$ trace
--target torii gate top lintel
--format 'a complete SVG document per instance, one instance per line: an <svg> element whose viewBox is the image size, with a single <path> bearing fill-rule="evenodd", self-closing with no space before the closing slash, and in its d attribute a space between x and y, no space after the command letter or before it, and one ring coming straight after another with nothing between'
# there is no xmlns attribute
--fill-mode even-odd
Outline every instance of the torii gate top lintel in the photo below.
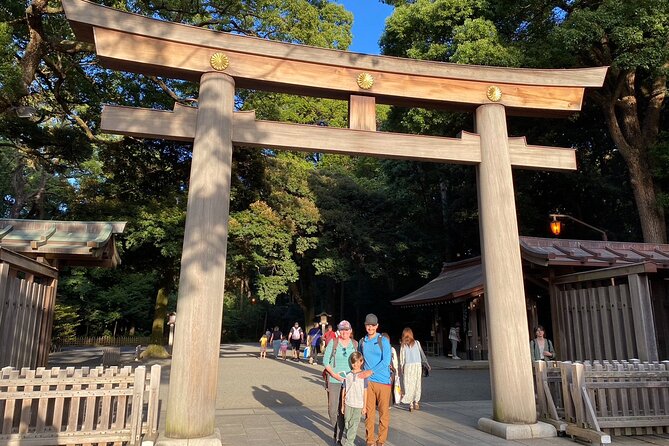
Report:
<svg viewBox="0 0 669 446"><path fill-rule="evenodd" d="M106 7L84 0L62 0L67 16L79 40L94 42L99 58L110 68L198 81L203 73L219 69L234 78L237 86L242 87L334 98L348 99L352 94L372 96L380 103L461 110L471 110L480 105L495 102L504 105L509 115L555 116L569 114L580 110L585 87L601 87L608 67L564 70L508 68L464 65L371 55L285 43L209 30L186 25L162 21ZM224 60L213 62L218 56Z"/></svg>

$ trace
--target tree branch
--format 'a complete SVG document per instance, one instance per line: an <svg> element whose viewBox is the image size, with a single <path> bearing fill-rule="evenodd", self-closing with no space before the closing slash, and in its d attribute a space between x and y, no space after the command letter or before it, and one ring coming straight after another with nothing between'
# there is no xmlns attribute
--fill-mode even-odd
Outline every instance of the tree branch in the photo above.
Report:
<svg viewBox="0 0 669 446"><path fill-rule="evenodd" d="M146 76L151 80L157 84L168 96L176 102L186 104L190 101L184 99L179 96L161 79L155 76Z"/></svg>

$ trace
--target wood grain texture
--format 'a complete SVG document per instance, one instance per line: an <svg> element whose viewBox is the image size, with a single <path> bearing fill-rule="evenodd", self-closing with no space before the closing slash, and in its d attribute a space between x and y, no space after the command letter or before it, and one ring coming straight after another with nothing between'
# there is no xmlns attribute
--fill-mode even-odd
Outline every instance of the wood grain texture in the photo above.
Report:
<svg viewBox="0 0 669 446"><path fill-rule="evenodd" d="M484 91L493 83L502 89L502 103L513 113L527 115L528 109L536 110L532 116L563 114L579 110L585 88L602 86L607 67L566 70L532 69L474 66L360 54L279 42L230 34L174 23L161 21L112 9L81 0L64 0L63 4L72 27L80 40L95 42L100 59L110 68L192 80L196 81L205 71L210 71L209 58L216 52L224 52L230 59L230 66L225 72L234 77L238 86L326 97L346 98L361 91L355 82L358 73L368 72L374 76L376 85L364 93L377 97L377 102L410 106L449 107L455 109L472 109L477 105L489 103Z"/></svg>
<svg viewBox="0 0 669 446"><path fill-rule="evenodd" d="M200 99L193 150L179 285L177 311L181 322L175 334L167 411L166 435L170 438L180 439L206 437L213 434L215 423L215 403L218 385L219 351L223 312L232 158L232 139L234 96L234 79L222 73L206 73L200 81ZM193 373L193 364L198 364L198 373Z"/></svg>
<svg viewBox="0 0 669 446"><path fill-rule="evenodd" d="M476 112L476 128L481 140L481 162L477 167L477 186L479 197L479 220L484 281L486 292L485 303L488 327L491 388L494 420L502 423L521 424L533 424L537 421L530 351L527 340L527 321L523 275L521 263L515 201L504 106L497 104L490 104L478 108Z"/></svg>
<svg viewBox="0 0 669 446"><path fill-rule="evenodd" d="M376 102L374 97L355 95L351 95L349 99L349 128L361 130L376 131Z"/></svg>
<svg viewBox="0 0 669 446"><path fill-rule="evenodd" d="M435 137L351 129L328 128L319 126L256 121L254 112L235 112L232 139L234 144L256 147L382 157L387 158L467 164L480 163L480 141L478 135L465 132L458 138ZM102 113L101 129L106 132L148 138L160 138L184 141L193 141L198 109L175 104L174 112L114 106L105 106ZM518 168L554 170L576 170L575 150L571 149L527 145L524 137L508 138L511 165Z"/></svg>
<svg viewBox="0 0 669 446"><path fill-rule="evenodd" d="M181 24L160 21L98 5L89 1L75 0L62 0L66 15L79 39L93 43L93 27L121 30L133 34L214 49L255 54L279 59L305 61L326 65L353 68L366 71L370 70L468 80L497 83L508 83L508 79L513 79L515 83L527 85L595 87L602 86L607 67L602 67L579 69L532 69L466 65L408 59L385 56L374 56L343 51L292 44L213 31Z"/></svg>
<svg viewBox="0 0 669 446"><path fill-rule="evenodd" d="M224 73L233 77L239 87L345 99L351 94L364 92L377 98L379 103L402 104L415 100L421 103L432 103L434 107L465 110L491 102L485 94L491 82L369 70L375 80L373 87L364 91L357 85L356 78L363 70L351 67L340 67L299 60L289 60L226 50L231 63ZM203 73L211 71L210 58L219 49L130 34L120 31L95 27L95 44L98 55L105 66L115 69L196 81ZM551 116L558 112L574 112L580 110L584 87L515 84L508 81L513 76L506 76L507 81L496 83L502 91L501 103L512 111L526 109L536 110L535 116L541 116L546 110Z"/></svg>

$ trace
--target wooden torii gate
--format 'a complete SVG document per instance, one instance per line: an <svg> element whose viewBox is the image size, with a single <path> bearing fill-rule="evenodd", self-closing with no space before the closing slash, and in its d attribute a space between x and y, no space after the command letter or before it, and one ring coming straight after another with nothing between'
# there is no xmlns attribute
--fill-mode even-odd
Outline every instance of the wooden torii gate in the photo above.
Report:
<svg viewBox="0 0 669 446"><path fill-rule="evenodd" d="M180 329L176 332L167 408L166 437L158 444L182 444L179 439L197 439L198 444L221 444L214 426L227 239L232 151L233 144L474 165L477 171L481 242L489 322L491 384L493 401L493 420L479 420L481 428L503 436L519 425L535 425L536 417L515 204L511 167L561 170L576 169L575 154L571 149L528 146L523 138L508 138L505 115L564 116L580 110L585 87L600 87L607 67L575 70L539 70L457 65L359 54L283 43L217 32L180 24L164 22L107 8L82 0L63 0L66 15L79 39L94 43L101 63L109 68L201 82L198 109L176 105L173 112L106 106L102 113L103 131L144 137L194 141L178 300ZM235 86L240 87L349 100L349 130L254 120L254 113L234 113ZM460 138L443 138L376 132L375 103L475 111L475 134L463 133ZM538 429L523 426L530 437Z"/></svg>

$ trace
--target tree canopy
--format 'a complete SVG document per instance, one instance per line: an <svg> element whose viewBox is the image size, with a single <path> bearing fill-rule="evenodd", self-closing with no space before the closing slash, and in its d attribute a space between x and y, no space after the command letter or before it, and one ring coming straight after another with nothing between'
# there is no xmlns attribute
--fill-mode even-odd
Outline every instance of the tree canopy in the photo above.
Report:
<svg viewBox="0 0 669 446"><path fill-rule="evenodd" d="M115 271L75 269L64 271L59 288L56 335L150 332L166 311L175 309L192 148L189 144L102 134L99 130L100 110L105 103L171 110L174 103L196 104L198 84L102 69L91 45L76 41L57 0L32 0L27 4L11 2L0 9L0 215L7 217L79 220L125 220L129 223L119 245L124 264ZM547 236L547 213L562 211L607 230L611 239L659 242L666 240L664 209L667 202L668 117L666 93L669 62L669 3L658 0L548 1L385 0L395 6L380 42L386 55L468 64L558 68L611 65L604 88L587 92L583 111L568 119L509 118L510 134L526 136L531 144L577 147L578 167L575 173L514 171L520 234ZM226 281L224 330L229 339L257 339L257 330L311 318L322 310L359 323L367 310L390 315L389 301L423 284L440 270L441 264L479 254L475 175L473 167L234 147ZM102 4L158 18L226 32L344 50L351 42L352 15L339 4L325 0L142 1L104 0ZM238 89L235 103L238 110L255 110L259 119L347 127L346 102ZM448 136L474 128L471 114L377 106L382 130ZM567 237L594 238L585 228L570 227Z"/></svg>

